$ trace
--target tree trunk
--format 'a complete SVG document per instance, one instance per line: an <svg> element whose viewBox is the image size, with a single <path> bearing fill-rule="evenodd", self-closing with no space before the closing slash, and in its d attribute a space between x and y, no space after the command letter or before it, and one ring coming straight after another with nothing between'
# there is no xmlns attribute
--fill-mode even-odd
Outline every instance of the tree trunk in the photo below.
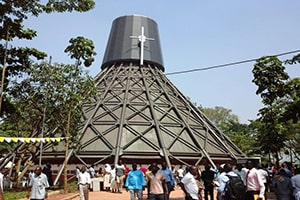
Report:
<svg viewBox="0 0 300 200"><path fill-rule="evenodd" d="M64 193L67 194L68 190L68 183L67 179L68 181L67 172L67 164L68 158L67 160L68 154L69 145L70 129L71 112L70 110L68 113L68 118L66 134L65 143L65 152L64 169Z"/></svg>
<svg viewBox="0 0 300 200"><path fill-rule="evenodd" d="M0 90L0 114L2 111L2 104L4 96L4 92L5 80L6 66L7 50L8 46L8 42L9 32L8 34L9 29L8 29L6 34L6 38L5 49L3 62L2 75Z"/></svg>

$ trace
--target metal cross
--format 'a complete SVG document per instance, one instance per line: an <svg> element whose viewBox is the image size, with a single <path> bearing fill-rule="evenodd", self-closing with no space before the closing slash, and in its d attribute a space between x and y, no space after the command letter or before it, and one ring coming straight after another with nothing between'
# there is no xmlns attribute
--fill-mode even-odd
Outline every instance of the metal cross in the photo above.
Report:
<svg viewBox="0 0 300 200"><path fill-rule="evenodd" d="M143 65L144 55L144 42L147 40L152 40L153 42L154 38L149 38L144 35L144 28L142 25L141 30L141 35L137 36L130 36L130 38L134 39L138 39L140 42L140 63L141 67Z"/></svg>

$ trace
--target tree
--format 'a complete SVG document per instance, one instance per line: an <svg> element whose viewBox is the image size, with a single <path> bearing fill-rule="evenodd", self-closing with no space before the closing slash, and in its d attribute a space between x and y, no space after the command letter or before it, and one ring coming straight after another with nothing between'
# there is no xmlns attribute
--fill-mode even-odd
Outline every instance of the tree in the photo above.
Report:
<svg viewBox="0 0 300 200"><path fill-rule="evenodd" d="M80 71L80 65L83 63L85 67L89 67L92 63L94 61L94 57L93 56L97 54L94 50L94 45L92 41L87 39L83 37L78 37L76 38L72 38L69 42L71 43L65 50L66 53L69 53L70 57L76 59L75 64L74 76L76 77ZM77 104L82 104L82 99L81 99L77 97L75 85L76 87L76 80L72 79L71 81L70 90L71 95L74 96L74 100L69 102L68 115L67 117L68 121L66 128L66 141L65 152L64 173L64 192L67 193L67 167L68 155L70 132L70 124L73 111L74 113L74 108L75 108L79 105ZM80 107L81 109L82 111L82 107Z"/></svg>
<svg viewBox="0 0 300 200"><path fill-rule="evenodd" d="M232 123L238 123L239 121L238 116L233 114L232 115L232 110L228 109L225 108L220 106L217 106L213 108L207 108L199 107L200 110L204 113L206 117L212 121L217 127L223 131L228 129L228 123L234 122Z"/></svg>
<svg viewBox="0 0 300 200"><path fill-rule="evenodd" d="M286 94L282 100L281 106L284 106L284 112L281 119L279 119L283 122L291 120L295 123L296 123L299 121L300 117L300 78L294 78L286 83Z"/></svg>
<svg viewBox="0 0 300 200"><path fill-rule="evenodd" d="M259 129L258 140L260 146L264 153L272 153L279 164L279 153L286 146L287 142L291 140L291 135L287 128L288 121L292 119L298 122L299 118L299 111L292 110L299 106L299 86L297 81L288 81L289 77L285 70L282 62L276 57L272 56L264 57L257 60L252 71L254 76L253 81L258 87L256 94L261 96L263 104L266 106L259 110L259 117L258 121L262 123Z"/></svg>
<svg viewBox="0 0 300 200"><path fill-rule="evenodd" d="M94 49L94 45L92 41L82 37L78 37L69 41L81 41L82 43L78 42L72 43L67 48L72 58L76 58L75 65L65 64L52 64L44 62L37 64L32 64L21 73L22 78L11 82L12 86L9 94L14 103L18 108L15 113L11 113L4 118L4 124L7 124L5 132L9 133L7 127L11 128L11 132L16 132L16 125L20 123L25 126L21 126L19 132L23 132L25 136L37 137L41 136L54 137L66 137L66 153L68 155L69 143L78 144L77 138L78 132L78 128L82 122L83 111L82 106L83 102L88 102L91 97L96 95L96 88L93 80L83 69L81 64L83 63L87 66L91 65L95 54ZM85 49L84 51L73 51L78 47L80 50L80 45L83 45L81 49ZM38 149L37 145L32 154L34 155ZM29 144L26 148L30 149ZM64 184L66 188L67 183Z"/></svg>
<svg viewBox="0 0 300 200"><path fill-rule="evenodd" d="M93 8L96 3L92 0L63 0L59 1L55 0L42 1L36 0L0 0L0 41L0 64L1 76L0 99L0 114L3 114L3 108L10 108L9 102L4 95L9 86L9 77L19 75L32 64L32 59L39 60L43 59L47 56L46 53L40 51L34 48L22 47L16 47L11 45L11 42L16 39L22 39L31 40L37 36L37 31L24 27L23 23L31 16L38 17L41 13L64 12L73 12L71 11L85 12ZM2 107L2 103L6 105Z"/></svg>
<svg viewBox="0 0 300 200"><path fill-rule="evenodd" d="M207 117L225 134L229 137L232 142L238 147L248 156L256 156L260 151L256 141L256 124L252 122L249 125L245 124L241 124L237 115L233 114L231 110L223 107L217 106L213 108L204 108L200 106L199 108L204 114Z"/></svg>
<svg viewBox="0 0 300 200"><path fill-rule="evenodd" d="M78 128L82 123L82 117L83 113L82 104L87 101L97 93L93 79L89 76L82 69L75 65L41 63L32 66L28 69L31 73L19 83L15 83L12 89L15 101L20 107L20 113L25 116L21 118L23 123L21 124L28 124L32 123L27 136L38 137L66 137L65 145L72 141L72 144L78 144ZM27 149L35 149L32 155L36 155L39 150L39 144L33 144L27 144ZM31 148L31 145L35 145L35 148ZM15 121L15 119L10 119L11 121ZM75 75L74 71L78 71ZM26 115L27 111L31 111ZM68 144L65 148L69 148ZM12 131L15 129L12 126Z"/></svg>
<svg viewBox="0 0 300 200"><path fill-rule="evenodd" d="M244 153L248 156L250 157L252 156L256 156L260 154L260 149L257 144L256 138L257 134L256 127L257 129L257 124L256 124L252 121L249 125L247 124L242 124L238 122L233 121L229 121L227 125L227 129L224 132L230 139L233 143L237 145L242 151Z"/></svg>
<svg viewBox="0 0 300 200"><path fill-rule="evenodd" d="M93 8L96 3L92 0L65 0L61 1L51 0L46 1L30 0L23 1L19 0L0 0L0 41L0 70L1 74L0 99L0 112L2 125L0 129L0 132L7 134L12 133L10 136L20 136L39 135L44 129L47 124L55 124L55 120L59 123L63 123L63 121L58 121L62 115L56 115L55 106L59 106L58 101L54 103L52 107L46 104L57 97L63 90L58 90L58 93L51 93L52 97L48 98L44 98L45 94L49 94L49 88L42 90L42 84L38 78L33 80L34 72L38 74L34 67L46 66L46 63L38 64L34 62L45 58L47 54L34 48L22 47L13 46L13 41L22 39L30 40L37 36L36 30L25 28L23 24L30 16L37 17L42 13L63 12L73 12L71 11L85 12ZM73 71L72 65L60 65L58 66ZM24 79L20 84L11 82L19 78ZM79 124L79 120L74 117L74 122ZM63 75L68 75L67 71L61 71ZM64 126L61 126L56 129L62 131ZM46 114L48 121L44 124ZM21 89L25 93L18 92L18 89ZM83 73L77 71L80 77ZM67 81L64 78L58 81ZM81 113L76 111L73 115ZM46 71L44 75L49 75ZM16 122L18 126L12 126L12 124L16 125ZM50 125L48 127L56 127ZM82 87L86 84L81 84ZM53 116L50 121L50 116Z"/></svg>

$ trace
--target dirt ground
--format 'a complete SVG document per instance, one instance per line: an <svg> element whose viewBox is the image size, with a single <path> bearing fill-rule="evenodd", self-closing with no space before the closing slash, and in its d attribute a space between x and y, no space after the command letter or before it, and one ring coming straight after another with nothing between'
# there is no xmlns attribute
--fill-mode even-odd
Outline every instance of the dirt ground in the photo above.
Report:
<svg viewBox="0 0 300 200"><path fill-rule="evenodd" d="M129 193L124 189L122 193L123 194L117 193L113 193L105 191L103 191L89 192L89 200L100 200L98 199L105 200L130 200ZM63 194L57 193L55 194L49 194L48 200L79 200L79 193L75 193ZM176 190L172 192L170 196L170 200L182 200L184 199L184 195L181 189L177 188ZM146 189L143 193L143 199L146 200L147 198L147 193Z"/></svg>
<svg viewBox="0 0 300 200"><path fill-rule="evenodd" d="M105 191L100 191L90 192L89 195L89 200L100 200L98 199L105 200L130 200L129 193L125 191L127 190L123 190L122 194L117 193L113 193ZM54 193L49 195L48 200L79 200L79 193L77 193L61 194L56 192L56 194ZM184 200L184 195L181 189L180 188L176 188L175 191L172 192L170 196L170 200ZM268 200L276 200L276 198L273 193L268 193ZM143 200L146 200L147 198L147 191L144 191L143 194Z"/></svg>

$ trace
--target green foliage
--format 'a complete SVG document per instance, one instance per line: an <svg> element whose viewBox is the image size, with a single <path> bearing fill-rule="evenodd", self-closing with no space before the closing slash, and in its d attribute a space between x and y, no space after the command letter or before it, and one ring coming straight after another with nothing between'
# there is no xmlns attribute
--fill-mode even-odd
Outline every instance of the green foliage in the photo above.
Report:
<svg viewBox="0 0 300 200"><path fill-rule="evenodd" d="M272 56L270 57L263 57L257 60L257 61L252 71L254 76L253 82L258 86L256 93L261 95L263 102L263 103L268 105L273 103L278 97L283 97L285 94L285 83L284 81L288 80L289 76L288 75L285 71L285 67L281 64L283 63L276 57Z"/></svg>
<svg viewBox="0 0 300 200"><path fill-rule="evenodd" d="M13 41L17 39L31 40L37 36L37 31L24 27L24 21L28 19L29 16L33 16L38 17L39 14L57 12L73 12L71 11L85 12L94 8L95 2L92 0L59 0L61 1L53 0L44 1L34 0L28 0L24 1L20 0L0 0L0 19L1 23L0 30L0 74L2 74L0 81L1 82L0 91L1 95L0 100L0 113L8 112L7 108L9 103L7 96L3 96L3 91L7 91L9 86L9 80L10 76L19 76L32 64L32 60L40 60L45 58L47 54L34 48L20 47L13 46ZM85 64L91 64L92 60L87 60ZM6 106L2 106L2 101Z"/></svg>
<svg viewBox="0 0 300 200"><path fill-rule="evenodd" d="M232 110L224 108L224 107L217 106L213 108L208 108L198 107L205 115L208 119L212 121L219 129L223 130L223 131L228 129L227 124L228 126L228 123L232 122L236 123L239 122L238 116L233 114L232 115Z"/></svg>
<svg viewBox="0 0 300 200"><path fill-rule="evenodd" d="M300 78L296 78L291 80L286 83L286 94L284 98L282 100L281 107L284 107L284 111L281 117L280 121L284 122L287 121L291 120L295 123L297 123L299 121L300 117Z"/></svg>
<svg viewBox="0 0 300 200"><path fill-rule="evenodd" d="M259 154L260 150L257 144L256 139L257 136L255 130L255 125L252 121L250 125L238 123L239 122L230 121L227 125L227 129L224 131L228 136L232 142L238 146L242 151L244 153L249 157L253 156L257 156Z"/></svg>
<svg viewBox="0 0 300 200"><path fill-rule="evenodd" d="M94 61L94 57L96 54L96 52L94 50L94 45L92 41L83 37L78 36L77 38L73 38L68 41L71 43L65 50L66 53L70 53L69 54L72 59L75 58L78 65L81 65L82 63L81 59L83 60L84 64L84 66L89 67L92 63Z"/></svg>
<svg viewBox="0 0 300 200"><path fill-rule="evenodd" d="M78 186L76 181L68 183L68 191L69 193L73 193L78 192Z"/></svg>
<svg viewBox="0 0 300 200"><path fill-rule="evenodd" d="M248 156L257 156L260 152L259 145L258 147L257 143L256 125L252 121L250 125L244 124L239 123L238 116L232 113L232 110L217 106L213 108L204 108L200 106L199 109L203 112L205 116L209 119L221 130L222 130L239 149Z"/></svg>
<svg viewBox="0 0 300 200"><path fill-rule="evenodd" d="M292 59L288 59L283 62L286 64L291 64L289 65L296 64L300 64L300 54L295 55Z"/></svg>
<svg viewBox="0 0 300 200"><path fill-rule="evenodd" d="M26 77L19 82L14 82L11 94L13 98L19 106L21 115L26 115L17 121L22 121L26 124L31 124L31 132L36 131L40 132L42 128L42 120L45 112L46 119L45 121L44 128L46 128L46 132L50 134L49 137L53 137L56 134L61 135L65 135L65 129L67 122L67 114L71 108L75 112L72 116L72 135L77 135L77 128L81 122L81 117L82 111L81 107L83 102L89 100L89 96L96 93L95 86L92 77L88 76L86 72L74 65L55 64L51 65L47 63L42 63L40 64L32 65L28 70ZM74 73L76 70L78 73Z"/></svg>
<svg viewBox="0 0 300 200"><path fill-rule="evenodd" d="M279 153L290 144L297 140L294 136L296 132L295 131L297 126L291 124L291 122L298 124L300 117L299 113L300 105L300 83L299 78L290 80L288 75L285 71L283 64L277 57L272 56L270 57L263 57L257 60L257 62L254 66L253 71L254 78L253 81L258 87L256 94L260 95L265 106L259 112L260 117L257 121L260 125L258 129L257 141L261 149L264 154L272 153L275 158L277 163L279 163ZM297 60L297 56L292 59Z"/></svg>
<svg viewBox="0 0 300 200"><path fill-rule="evenodd" d="M47 12L48 13L56 11L59 12L71 12L74 10L80 12L84 12L88 11L93 8L94 8L95 4L96 3L92 0L59 0L61 1L53 0L48 0L48 4L47 2L45 6L43 6L43 10Z"/></svg>

